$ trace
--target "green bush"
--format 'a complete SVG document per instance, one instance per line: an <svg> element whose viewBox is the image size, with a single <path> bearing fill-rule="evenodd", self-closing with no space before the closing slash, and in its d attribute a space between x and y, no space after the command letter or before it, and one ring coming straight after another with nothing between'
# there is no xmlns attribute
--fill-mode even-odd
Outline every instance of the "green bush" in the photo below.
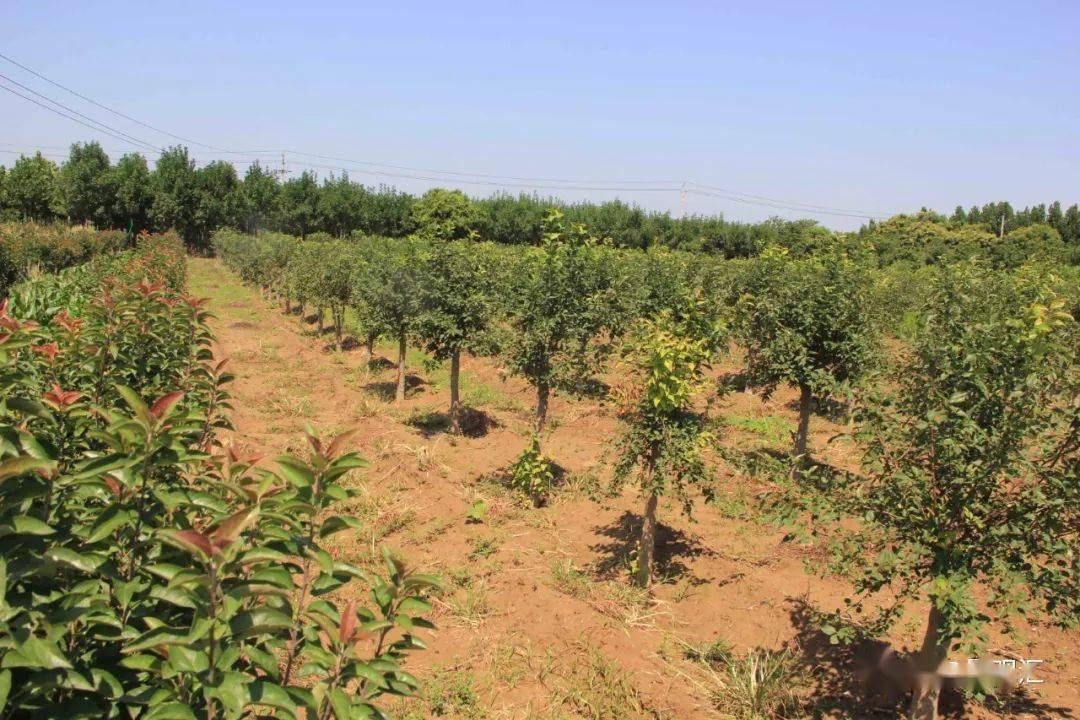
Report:
<svg viewBox="0 0 1080 720"><path fill-rule="evenodd" d="M0 707L5 716L53 718L235 718L272 712L278 717L380 717L379 697L414 693L418 681L400 667L408 653L424 646L415 631L432 628L426 594L438 580L416 573L387 551L382 574L334 560L321 543L358 523L330 510L353 493L340 481L364 461L345 450L346 436L325 443L310 434L308 455L279 457L276 470L258 467L231 448L215 448L215 429L227 425L227 371L211 362L204 304L184 293L184 255L175 237L143 241L137 249L45 283L23 287L18 303L0 305ZM29 317L23 311L39 312L41 292L64 294L83 310L76 316L66 310ZM359 587L347 602L332 603L327 597L352 582Z"/></svg>

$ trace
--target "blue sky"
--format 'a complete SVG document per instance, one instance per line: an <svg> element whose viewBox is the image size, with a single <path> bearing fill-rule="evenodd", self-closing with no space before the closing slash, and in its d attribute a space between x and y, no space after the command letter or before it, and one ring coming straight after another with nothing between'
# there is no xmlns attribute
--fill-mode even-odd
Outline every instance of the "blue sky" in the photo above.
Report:
<svg viewBox="0 0 1080 720"><path fill-rule="evenodd" d="M837 208L888 213L1007 199L1016 204L1080 200L1080 2L743 2L441 3L428 2L90 3L5 0L0 11L0 52L102 103L175 134L222 148L300 151L384 164L471 173L584 181L592 187L627 181L699 182L740 193ZM52 154L95 133L0 91L0 162L11 164L13 151L41 147ZM690 193L687 210L749 220L770 216L813 217L834 228L857 228L861 219L788 210ZM161 147L176 141L97 109L0 59L1 73L92 117ZM677 211L680 193L568 189L557 194L570 200L620 197L653 209ZM353 164L351 176L366 183L388 182L415 193L431 185L430 181L365 174ZM293 154L288 167L301 171L300 163L346 165ZM115 154L130 148L107 136L101 143ZM489 194L495 186L461 185L473 194ZM221 155L193 146L201 161Z"/></svg>

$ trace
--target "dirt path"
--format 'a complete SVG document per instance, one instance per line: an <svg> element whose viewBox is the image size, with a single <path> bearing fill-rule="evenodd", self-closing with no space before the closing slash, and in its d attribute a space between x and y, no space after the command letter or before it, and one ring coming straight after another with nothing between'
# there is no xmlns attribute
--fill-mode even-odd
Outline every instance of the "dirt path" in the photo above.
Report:
<svg viewBox="0 0 1080 720"><path fill-rule="evenodd" d="M753 488L721 466L722 494L716 506L698 509L691 523L673 506L661 508L661 575L651 600L628 585L626 567L636 534L639 501L631 491L617 498L597 497L608 481L606 448L619 427L601 403L554 400L553 428L544 450L565 469L564 487L546 508L528 508L501 487L496 478L527 444L532 395L524 384L502 379L496 367L483 359L463 359L464 402L483 412L489 426L481 436L455 439L439 431L448 395L445 369L425 369L422 356L409 354L411 394L400 407L390 402L394 370L387 347L370 369L357 352L331 352L309 324L280 312L212 260L190 260L191 291L211 299L217 356L231 358L234 440L244 451L268 456L301 448L301 432L308 423L324 436L355 429L354 445L372 465L355 483L362 493L346 509L366 522L363 531L340 534L333 550L343 561L371 563L378 544L388 544L412 563L444 576L453 588L437 604L439 630L413 670L429 681L425 697L407 706L418 717L560 718L715 717L710 697L717 684L685 658L686 645L697 647L722 639L738 650L797 642L806 652L816 652L820 641L807 611L839 608L849 583L808 575L803 564L814 556L759 521L752 501ZM735 420L725 442L740 446L782 447L795 416L783 392L767 402L741 392L725 400L724 412ZM1017 649L1020 655L1045 658L1049 704L1080 708L1080 682L1074 669L1080 661L1076 636L1040 630L1036 646ZM816 417L812 446L828 463L850 463L849 448L826 440L842 428ZM843 707L845 688L821 676L818 692L835 694ZM485 510L477 522L466 515L479 500ZM904 634L913 638L921 629L916 621Z"/></svg>

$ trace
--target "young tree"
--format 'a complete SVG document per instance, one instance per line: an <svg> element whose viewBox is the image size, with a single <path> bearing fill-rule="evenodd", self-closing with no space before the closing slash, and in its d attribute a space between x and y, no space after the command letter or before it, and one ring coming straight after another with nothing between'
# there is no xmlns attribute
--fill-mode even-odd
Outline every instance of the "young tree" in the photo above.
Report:
<svg viewBox="0 0 1080 720"><path fill-rule="evenodd" d="M61 169L60 176L69 219L77 223L92 222L102 226L108 222L110 206L114 192L110 185L110 160L98 142L84 143L76 143L71 146L69 158Z"/></svg>
<svg viewBox="0 0 1080 720"><path fill-rule="evenodd" d="M460 359L462 351L475 350L483 334L488 328L494 314L496 285L490 266L490 255L484 246L469 241L433 243L424 254L421 266L421 310L416 325L416 332L435 359L450 362L450 403L449 416L452 433L461 434L459 385Z"/></svg>
<svg viewBox="0 0 1080 720"><path fill-rule="evenodd" d="M64 212L64 208L59 180L59 171L54 163L44 157L39 152L32 156L22 156L17 160L7 176L6 187L6 195L8 204L21 218L42 221L52 220Z"/></svg>
<svg viewBox="0 0 1080 720"><path fill-rule="evenodd" d="M611 348L611 329L621 321L617 312L618 289L610 259L580 225L569 230L563 225L560 212L552 211L547 219L548 227L543 248L526 250L514 271L514 286L508 294L511 340L507 361L509 372L523 377L537 389L535 432L540 436L545 429L551 391L555 388L577 393L587 390Z"/></svg>
<svg viewBox="0 0 1080 720"><path fill-rule="evenodd" d="M412 219L419 235L429 241L461 240L469 237L478 221L478 214L471 200L461 190L448 190L441 188L433 188L424 194L412 207Z"/></svg>
<svg viewBox="0 0 1080 720"><path fill-rule="evenodd" d="M398 342L398 366L395 399L398 403L405 399L406 381L406 360L407 340L420 311L421 288L417 260L421 251L421 242L414 238L391 240L371 238L369 242L369 254L358 289L371 313L375 325Z"/></svg>
<svg viewBox="0 0 1080 720"><path fill-rule="evenodd" d="M866 450L862 473L845 477L814 500L823 531L839 533L834 569L859 567L857 612L871 595L886 591L896 600L879 614L882 632L910 602L925 599L930 605L924 639L915 659L915 686L909 713L915 718L936 718L939 689L938 668L954 645L976 650L986 642L985 627L990 621L1047 611L1051 620L1067 624L1080 622L1080 483L1080 373L1076 362L1077 326L1054 291L1055 279L1032 271L1014 275L966 264L939 271L926 316L914 339L912 351L894 373L893 393L867 406L859 434ZM859 529L846 533L836 519L840 513L860 518Z"/></svg>
<svg viewBox="0 0 1080 720"><path fill-rule="evenodd" d="M749 385L763 387L768 395L781 383L789 383L799 390L799 423L794 439L793 475L805 464L810 417L816 400L830 396L858 377L867 369L876 353L877 335L873 328L869 277L866 271L837 247L826 246L817 253L795 261L783 250L775 248L768 250L751 264L743 280L737 308L737 331L747 350L747 377Z"/></svg>
<svg viewBox="0 0 1080 720"><path fill-rule="evenodd" d="M642 493L646 498L636 571L636 582L646 588L651 581L654 556L659 496L670 493L681 499L688 513L691 502L687 486L698 486L709 496L708 473L701 456L704 443L709 439L704 414L694 409L693 397L702 385L704 371L721 345L724 334L699 295L685 297L674 310L664 310L659 316L643 320L630 347L635 366L635 385L623 403L627 408L624 413L628 426L619 443L620 454L614 475L616 485L624 485L636 472Z"/></svg>

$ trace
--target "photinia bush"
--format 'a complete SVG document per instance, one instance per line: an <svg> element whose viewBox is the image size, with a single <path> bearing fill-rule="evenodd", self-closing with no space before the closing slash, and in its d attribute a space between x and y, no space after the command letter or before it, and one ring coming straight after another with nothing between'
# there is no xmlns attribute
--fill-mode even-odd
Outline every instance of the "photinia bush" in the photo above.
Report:
<svg viewBox="0 0 1080 720"><path fill-rule="evenodd" d="M336 561L323 546L328 537L357 525L353 518L332 514L332 506L353 493L341 480L364 462L346 449L346 435L324 442L309 433L309 454L277 458L276 468L260 467L233 448L215 448L215 429L227 425L229 375L221 364L211 365L204 303L183 293L184 255L170 238L142 241L137 249L95 269L96 282L79 282L90 293L78 318L65 310L28 318L6 302L0 305L0 672L0 711L5 717L80 718L233 718L259 716L322 718L381 717L380 697L413 693L418 681L401 667L407 654L424 646L417 632L431 629L426 594L439 583L385 551L382 573ZM28 308L44 308L32 286L21 292ZM337 594L354 599L331 603L329 596L352 582L359 588Z"/></svg>

